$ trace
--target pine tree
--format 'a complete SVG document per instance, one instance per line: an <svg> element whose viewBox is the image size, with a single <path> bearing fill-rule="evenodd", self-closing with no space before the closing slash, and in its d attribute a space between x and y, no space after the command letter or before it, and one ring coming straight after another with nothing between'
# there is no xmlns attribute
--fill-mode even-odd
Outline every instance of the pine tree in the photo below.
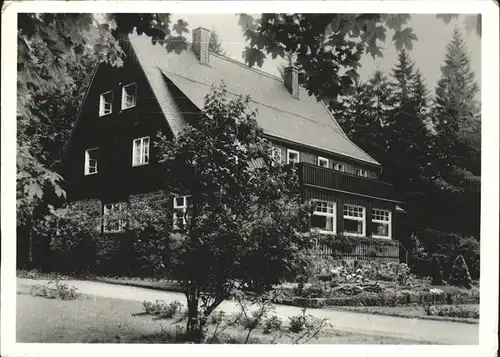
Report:
<svg viewBox="0 0 500 357"><path fill-rule="evenodd" d="M444 63L441 69L442 74L436 89L436 96L432 114L432 123L435 134L434 139L435 150L433 170L433 176L436 183L436 195L440 195L442 203L441 209L448 211L452 209L454 214L443 220L444 229L479 236L480 178L480 111L476 96L479 90L474 74L471 68L466 45L459 30L455 30L452 39L448 45Z"/></svg>
<svg viewBox="0 0 500 357"><path fill-rule="evenodd" d="M438 82L434 109L433 122L436 133L435 140L439 155L437 159L441 166L438 173L444 176L458 167L465 169L470 169L470 167L464 167L469 158L470 140L478 132L479 124L479 108L476 98L479 88L475 80L474 72L471 70L466 45L459 30L455 29L452 39L448 45L444 64L441 69L441 78Z"/></svg>
<svg viewBox="0 0 500 357"><path fill-rule="evenodd" d="M361 83L357 85L353 94L349 96L343 97L341 102L331 106L333 115L351 140L376 159L382 163L386 161L385 153L386 153L388 142L384 128L388 124L392 94L387 76L376 70L366 83Z"/></svg>
<svg viewBox="0 0 500 357"><path fill-rule="evenodd" d="M472 288L472 281L470 273L467 265L463 256L462 255L458 255L455 260L449 278L448 283L457 286L462 286L468 288Z"/></svg>
<svg viewBox="0 0 500 357"><path fill-rule="evenodd" d="M414 64L406 51L402 50L399 54L397 64L393 70L391 86L394 94L392 101L392 109L387 129L389 141L388 152L390 156L390 164L386 171L388 178L406 194L407 198L414 197L425 177L428 164L429 140L429 132L426 125L427 117L427 91L422 77L419 71L414 69Z"/></svg>

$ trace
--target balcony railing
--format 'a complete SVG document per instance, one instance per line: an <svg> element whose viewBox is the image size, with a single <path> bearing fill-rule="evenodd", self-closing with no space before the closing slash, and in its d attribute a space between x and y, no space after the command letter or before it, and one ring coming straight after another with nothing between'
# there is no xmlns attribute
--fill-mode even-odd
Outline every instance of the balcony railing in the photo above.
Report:
<svg viewBox="0 0 500 357"><path fill-rule="evenodd" d="M394 186L388 183L374 179L354 175L318 166L305 163L299 164L299 173L301 181L303 185L329 189L341 192L392 201L398 201Z"/></svg>

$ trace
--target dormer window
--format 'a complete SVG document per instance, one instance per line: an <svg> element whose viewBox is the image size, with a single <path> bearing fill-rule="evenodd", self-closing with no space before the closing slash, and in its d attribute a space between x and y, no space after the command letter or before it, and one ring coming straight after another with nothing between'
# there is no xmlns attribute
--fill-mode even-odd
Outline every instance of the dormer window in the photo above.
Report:
<svg viewBox="0 0 500 357"><path fill-rule="evenodd" d="M300 159L300 154L299 152L295 150L287 149L287 164L292 164L299 163Z"/></svg>
<svg viewBox="0 0 500 357"><path fill-rule="evenodd" d="M113 92L111 91L107 91L109 92L102 93L100 96L99 116L104 116L112 113Z"/></svg>
<svg viewBox="0 0 500 357"><path fill-rule="evenodd" d="M367 170L361 169L356 169L356 175L364 177L368 177L368 175Z"/></svg>
<svg viewBox="0 0 500 357"><path fill-rule="evenodd" d="M89 149L85 151L85 157L84 174L87 175L97 174L98 172L97 166L98 162L98 157L97 159L98 152L98 148L92 148L94 149Z"/></svg>
<svg viewBox="0 0 500 357"><path fill-rule="evenodd" d="M133 141L132 162L132 166L136 166L145 165L149 163L149 151L150 137L144 137L142 138L136 139Z"/></svg>
<svg viewBox="0 0 500 357"><path fill-rule="evenodd" d="M136 83L132 83L122 87L122 96L121 109L124 110L130 108L135 107L136 103Z"/></svg>
<svg viewBox="0 0 500 357"><path fill-rule="evenodd" d="M327 158L322 157L318 157L318 163L317 161L318 166L328 168L329 166L329 159Z"/></svg>
<svg viewBox="0 0 500 357"><path fill-rule="evenodd" d="M345 172L345 165L340 163L335 163L334 165L334 169L341 172Z"/></svg>

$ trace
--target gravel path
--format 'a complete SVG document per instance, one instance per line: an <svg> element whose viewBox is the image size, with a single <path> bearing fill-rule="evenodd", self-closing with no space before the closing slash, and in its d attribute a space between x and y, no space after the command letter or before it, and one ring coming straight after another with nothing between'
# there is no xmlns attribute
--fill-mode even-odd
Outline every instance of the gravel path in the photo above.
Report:
<svg viewBox="0 0 500 357"><path fill-rule="evenodd" d="M325 309L307 309L308 313L314 316L327 318L336 330L400 338L416 341L427 341L432 343L462 345L471 345L478 344L479 336L479 325L442 321L414 319L340 311ZM76 286L80 293L97 296L135 301L153 301L157 299L168 301L178 300L184 303L186 297L181 293L160 291L142 288L89 281L71 280L67 284ZM285 320L301 313L301 309L297 307L276 305L275 313L279 315ZM43 284L47 281L18 278L16 284L21 285ZM236 304L231 301L226 301L217 308L229 313L234 311Z"/></svg>

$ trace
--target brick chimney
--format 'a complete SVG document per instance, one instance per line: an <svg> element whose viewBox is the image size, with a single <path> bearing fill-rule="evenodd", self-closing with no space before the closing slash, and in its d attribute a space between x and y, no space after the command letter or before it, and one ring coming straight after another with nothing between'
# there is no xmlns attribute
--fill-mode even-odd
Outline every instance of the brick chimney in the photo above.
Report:
<svg viewBox="0 0 500 357"><path fill-rule="evenodd" d="M192 31L192 48L200 62L204 64L209 64L209 43L210 31L202 27L198 27Z"/></svg>
<svg viewBox="0 0 500 357"><path fill-rule="evenodd" d="M286 87L294 99L299 99L299 73L298 68L290 64L290 65L284 68L284 83Z"/></svg>

